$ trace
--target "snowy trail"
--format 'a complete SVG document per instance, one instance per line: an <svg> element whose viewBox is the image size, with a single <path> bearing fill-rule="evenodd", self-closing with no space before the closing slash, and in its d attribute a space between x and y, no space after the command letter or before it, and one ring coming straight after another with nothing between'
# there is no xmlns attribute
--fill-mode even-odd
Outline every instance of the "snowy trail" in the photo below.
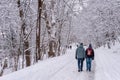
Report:
<svg viewBox="0 0 120 80"><path fill-rule="evenodd" d="M53 58L43 61L39 62L39 63L25 69L21 70L18 71L8 75L6 75L0 78L0 80L22 80L20 79L29 80L94 80L94 75L95 75L94 71L95 69L93 66L93 71L91 72L86 72L86 65L84 60L84 68L83 70L85 71L81 72L78 72L77 69L78 69L77 66L77 62L75 58L75 53L76 47L72 47L74 48L70 50L67 50L67 54L64 55L59 57ZM18 77L15 77L16 76Z"/></svg>
<svg viewBox="0 0 120 80"><path fill-rule="evenodd" d="M76 61L73 61L72 63L66 66L57 73L55 73L57 74L50 78L52 79L49 80L75 80L73 79L78 80L94 80L95 75L94 77L95 74L95 71L87 72L86 73L85 68L83 72L77 72L77 67L75 67L76 65ZM94 70L93 67L92 69ZM85 65L84 64L84 66L85 66ZM64 73L64 74L63 75L63 73Z"/></svg>
<svg viewBox="0 0 120 80"><path fill-rule="evenodd" d="M96 69L96 80L106 80L104 79L113 80L119 80L120 74L120 69L119 71L120 66L119 62L120 58L119 60L120 56L120 54L119 56L116 52L115 54L113 49L112 53L111 50L106 49L102 48L98 49L95 51L97 52L96 55L97 68Z"/></svg>
<svg viewBox="0 0 120 80"><path fill-rule="evenodd" d="M95 50L95 59L92 63L92 70L91 72L87 72L86 69L86 61L84 61L83 70L82 72L78 72L77 69L77 62L75 58L75 53L76 47L71 48L73 49L68 49L66 53L67 54L61 55L63 56L56 57L42 61L40 61L36 64L29 67L12 73L1 77L0 76L0 80L120 80L120 63L119 65L120 59L120 49L119 44L110 49L109 49L102 47Z"/></svg>
<svg viewBox="0 0 120 80"><path fill-rule="evenodd" d="M95 59L92 63L92 70L91 72L87 72L86 69L86 61L84 61L83 70L82 72L78 72L77 69L78 69L77 64L77 62L75 58L75 53L76 47L74 47L70 50L69 48L66 53L67 54L61 55L63 56L56 57L42 61L41 61L38 63L22 70L17 71L7 75L0 77L0 80L120 80L120 63L119 65L120 57L120 49L119 45L117 46L116 46L111 49L107 49L103 47L99 48L95 50Z"/></svg>
<svg viewBox="0 0 120 80"><path fill-rule="evenodd" d="M49 79L52 80L75 80L73 79L78 80L94 80L95 76L95 62L93 62L92 69L92 71L90 72L86 72L86 63L85 65L86 61L84 61L83 70L83 72L78 72L77 69L78 69L77 66L77 61L75 59L75 50L77 49L73 48L74 49L69 51L69 52L71 56L70 55L71 61L71 63L70 64L66 64L66 66L65 66L61 69L54 75Z"/></svg>

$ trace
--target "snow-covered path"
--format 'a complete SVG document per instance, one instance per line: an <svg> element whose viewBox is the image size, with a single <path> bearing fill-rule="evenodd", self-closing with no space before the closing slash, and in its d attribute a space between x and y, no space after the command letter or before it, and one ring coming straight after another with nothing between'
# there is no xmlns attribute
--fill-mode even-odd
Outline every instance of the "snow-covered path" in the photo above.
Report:
<svg viewBox="0 0 120 80"><path fill-rule="evenodd" d="M96 76L96 80L120 80L120 68L119 70L120 66L120 63L119 65L120 59L120 48L118 44L117 46L112 48L113 49L106 49L103 47L100 48L96 50L97 54L96 52L96 60L97 64L95 78Z"/></svg>
<svg viewBox="0 0 120 80"><path fill-rule="evenodd" d="M78 69L77 66L77 60L75 58L75 52L76 48L75 47L71 50L67 50L69 51L66 53L70 53L70 55L71 63L70 61L67 65L66 63L66 67L65 65L62 69L59 70L61 71L59 71L50 78L50 80L94 80L95 75L94 77L95 73L94 74L95 71L95 62L93 62L93 64L92 71L90 72L86 72L86 61L84 61L84 63L83 67L84 65L83 69L84 67L83 72L78 72L77 69Z"/></svg>
<svg viewBox="0 0 120 80"><path fill-rule="evenodd" d="M90 72L86 72L86 68L85 67L86 65L84 60L84 71L82 72L78 72L77 69L77 62L75 58L75 53L76 47L74 47L70 50L67 50L67 54L64 55L59 57L54 58L39 62L38 64L32 66L22 70L15 72L11 74L6 75L0 78L0 80L22 80L20 79L29 80L94 80L94 73L95 67L91 73Z"/></svg>
<svg viewBox="0 0 120 80"><path fill-rule="evenodd" d="M84 65L83 72L78 72L77 69L77 62L75 58L75 53L76 47L74 47L70 50L67 50L67 53L64 55L57 57L45 60L38 63L32 66L16 72L14 72L10 74L6 75L2 77L0 77L0 80L119 80L120 78L120 63L119 65L120 57L120 49L119 45L114 46L116 47L112 47L112 49L108 49L103 47L100 48L95 50L95 59L92 64L92 70L91 72L87 72L86 69L86 63L84 60Z"/></svg>

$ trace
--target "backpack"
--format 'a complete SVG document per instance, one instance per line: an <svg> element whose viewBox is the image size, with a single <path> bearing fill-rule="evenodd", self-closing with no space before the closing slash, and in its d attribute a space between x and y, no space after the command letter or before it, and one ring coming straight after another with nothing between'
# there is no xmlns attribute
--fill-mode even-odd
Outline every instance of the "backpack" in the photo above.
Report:
<svg viewBox="0 0 120 80"><path fill-rule="evenodd" d="M88 49L87 52L88 57L89 56L92 55L92 49Z"/></svg>

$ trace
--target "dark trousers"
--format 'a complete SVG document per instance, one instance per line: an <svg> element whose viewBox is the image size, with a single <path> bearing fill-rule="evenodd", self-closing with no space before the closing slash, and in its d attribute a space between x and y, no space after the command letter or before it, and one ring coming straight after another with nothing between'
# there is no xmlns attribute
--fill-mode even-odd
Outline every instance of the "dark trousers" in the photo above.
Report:
<svg viewBox="0 0 120 80"><path fill-rule="evenodd" d="M82 58L78 58L78 70L82 71L83 69L83 63L84 59Z"/></svg>

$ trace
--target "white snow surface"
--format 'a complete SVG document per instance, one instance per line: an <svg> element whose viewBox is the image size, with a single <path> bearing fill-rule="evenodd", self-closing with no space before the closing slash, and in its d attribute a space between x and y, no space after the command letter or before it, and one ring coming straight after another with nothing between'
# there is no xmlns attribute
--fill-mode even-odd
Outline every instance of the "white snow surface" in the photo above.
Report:
<svg viewBox="0 0 120 80"><path fill-rule="evenodd" d="M92 70L91 72L87 72L86 69L86 61L84 61L84 65L83 72L78 72L77 69L77 60L75 58L75 52L76 48L75 46L70 49L67 50L65 55L61 55L63 56L53 58L38 62L38 63L30 67L26 68L22 70L17 71L7 75L0 77L0 80L120 80L120 63L119 65L120 57L120 48L119 43L109 49L102 47L95 49L95 58L93 62L92 60Z"/></svg>

